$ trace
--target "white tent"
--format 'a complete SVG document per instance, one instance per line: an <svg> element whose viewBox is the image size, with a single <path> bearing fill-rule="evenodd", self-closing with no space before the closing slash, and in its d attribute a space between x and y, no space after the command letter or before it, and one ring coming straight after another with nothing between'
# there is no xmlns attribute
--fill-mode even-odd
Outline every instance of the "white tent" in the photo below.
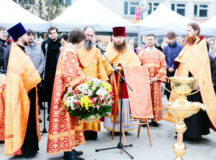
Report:
<svg viewBox="0 0 216 160"><path fill-rule="evenodd" d="M203 22L203 26L209 27L213 27L216 28L216 15L214 16L204 23Z"/></svg>
<svg viewBox="0 0 216 160"><path fill-rule="evenodd" d="M56 26L60 31L69 31L73 28L81 28L81 29L85 26L89 25L94 27L96 31L101 32L110 32L112 31L112 27L119 26L126 26L126 32L137 32L137 27L131 22L117 15L95 0L78 0L64 12L59 16L52 21L51 24Z"/></svg>
<svg viewBox="0 0 216 160"><path fill-rule="evenodd" d="M216 34L216 14L215 16L211 18L200 26L202 26L202 28L207 35L215 36Z"/></svg>
<svg viewBox="0 0 216 160"><path fill-rule="evenodd" d="M47 31L47 29L49 25L49 23L34 15L23 8L16 3L11 0L0 0L0 25L5 26L3 27L9 28L16 24L20 22L23 24L26 29L31 28L32 30L40 32L41 31Z"/></svg>
<svg viewBox="0 0 216 160"><path fill-rule="evenodd" d="M156 10L144 19L139 23L137 25L141 27L140 29L140 33L143 35L145 35L149 33L153 33L156 35L166 35L169 31L173 31L177 34L180 35L184 35L186 30L186 25L191 22L195 22L185 17L180 15L168 8L163 4L161 3Z"/></svg>

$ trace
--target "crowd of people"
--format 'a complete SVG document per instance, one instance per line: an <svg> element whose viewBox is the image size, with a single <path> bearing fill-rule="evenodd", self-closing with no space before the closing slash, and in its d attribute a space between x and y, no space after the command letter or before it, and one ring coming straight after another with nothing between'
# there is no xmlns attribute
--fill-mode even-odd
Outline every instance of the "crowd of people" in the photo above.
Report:
<svg viewBox="0 0 216 160"><path fill-rule="evenodd" d="M116 102L113 104L112 113L107 113L104 119L104 127L108 130L118 132L120 131L120 124L118 120L114 126L115 107L119 104L120 94L115 84L119 83L118 78L111 65L106 59L107 57L116 67L141 67L147 70L149 77L149 82L151 101L151 108L153 116L150 124L154 127L160 127L159 121L163 119L163 114L161 84L165 83L166 88L171 89L167 77L177 76L194 77L199 79L199 83L196 85L195 90L201 90L196 94L188 97L188 100L203 103L208 107L207 111L200 111L192 117L186 119L185 122L188 128L183 137L189 140L200 139L202 135L206 135L210 133L209 128L216 128L216 100L214 88L216 90L216 54L215 39L210 37L207 41L203 36L200 36L200 28L198 24L194 23L187 24L186 35L184 41L182 36L177 36L172 30L164 37L160 47L157 44L157 37L152 33L145 36L147 38L136 48L133 39L126 40L125 27L113 27L113 38L108 44L104 43L100 40L95 40L95 31L93 27L87 25L83 30L77 29L71 30L68 34L64 33L59 36L58 28L51 26L48 30L48 38L42 41L41 37L36 39L36 33L30 29L26 30L21 23L19 23L7 30L4 26L0 26L0 69L2 74L6 75L6 82L4 106L0 106L0 111L4 111L4 125L0 125L0 130L4 130L4 139L0 139L1 141L5 141L5 155L13 155L25 157L34 157L37 153L39 149L40 132L39 127L39 109L46 109L42 102L46 101L48 105L48 116L46 117L49 122L49 128L47 148L47 154L56 154L64 151L64 158L72 160L82 160L81 156L84 152L75 150L76 146L86 143L86 139L97 140L97 133L100 132L100 120L92 122L82 122L77 118L70 116L68 112L62 106L62 98L68 85L74 88L79 84L83 83L88 78L95 78L110 82L113 86L113 90ZM126 85L124 83L123 88L123 123L133 123L131 113L129 97ZM134 125L123 126L125 131L130 131L134 129ZM168 100L173 101L174 99L169 92L164 92ZM105 52L106 58L100 53L101 47ZM165 115L164 120L170 120L169 115ZM99 49L95 46L100 46Z"/></svg>

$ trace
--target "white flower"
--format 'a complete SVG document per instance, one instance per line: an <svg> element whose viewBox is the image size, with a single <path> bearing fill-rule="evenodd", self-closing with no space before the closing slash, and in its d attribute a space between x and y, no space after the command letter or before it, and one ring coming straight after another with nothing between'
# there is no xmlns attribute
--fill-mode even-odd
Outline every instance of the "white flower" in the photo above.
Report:
<svg viewBox="0 0 216 160"><path fill-rule="evenodd" d="M81 91L88 89L88 85L84 83L80 85L76 88Z"/></svg>
<svg viewBox="0 0 216 160"><path fill-rule="evenodd" d="M100 89L96 92L97 95L101 95L101 98L104 99L104 98L107 94L107 91L102 88Z"/></svg>
<svg viewBox="0 0 216 160"><path fill-rule="evenodd" d="M92 90L95 90L97 87L97 85L95 84L92 85Z"/></svg>
<svg viewBox="0 0 216 160"><path fill-rule="evenodd" d="M70 110L75 110L75 109L74 105L70 107L72 109Z"/></svg>
<svg viewBox="0 0 216 160"><path fill-rule="evenodd" d="M70 102L70 106L73 107L74 105L74 103L72 102Z"/></svg>
<svg viewBox="0 0 216 160"><path fill-rule="evenodd" d="M93 92L92 90L88 90L88 96L92 96Z"/></svg>
<svg viewBox="0 0 216 160"><path fill-rule="evenodd" d="M101 83L101 80L94 78L91 79L95 85L97 85Z"/></svg>
<svg viewBox="0 0 216 160"><path fill-rule="evenodd" d="M67 98L67 101L74 102L75 101L75 97L73 96L71 96Z"/></svg>
<svg viewBox="0 0 216 160"><path fill-rule="evenodd" d="M79 85L77 88L79 90L83 93L86 94L88 94L88 85L84 83L84 84Z"/></svg>
<svg viewBox="0 0 216 160"><path fill-rule="evenodd" d="M101 95L102 94L102 90L100 88L96 93L97 95Z"/></svg>
<svg viewBox="0 0 216 160"><path fill-rule="evenodd" d="M67 101L66 102L67 106L73 106L75 101L76 100L74 96L69 96L68 98L67 96Z"/></svg>
<svg viewBox="0 0 216 160"><path fill-rule="evenodd" d="M66 102L67 106L70 106L70 102L68 101Z"/></svg>
<svg viewBox="0 0 216 160"><path fill-rule="evenodd" d="M71 86L70 88L69 86L68 91L68 92L72 92L73 91Z"/></svg>

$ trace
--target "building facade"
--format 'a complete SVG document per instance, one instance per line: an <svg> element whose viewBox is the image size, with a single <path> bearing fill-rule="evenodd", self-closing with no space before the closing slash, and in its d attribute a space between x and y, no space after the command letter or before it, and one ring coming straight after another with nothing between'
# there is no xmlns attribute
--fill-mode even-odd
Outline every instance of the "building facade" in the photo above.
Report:
<svg viewBox="0 0 216 160"><path fill-rule="evenodd" d="M200 23L204 22L215 15L216 15L216 0L96 0L114 12L122 17L127 19L135 23L136 22L136 18L135 13L136 7L141 7L142 13L142 18L144 18L153 12L158 7L161 2L169 8L181 15L194 20ZM59 0L59 1L62 5L63 10L78 0ZM32 5L37 4L39 0L24 0L24 2L30 4L28 5ZM12 0L16 2L20 2L23 0ZM53 0L47 0L50 2ZM41 0L44 1L48 1L46 0Z"/></svg>
<svg viewBox="0 0 216 160"><path fill-rule="evenodd" d="M194 20L200 23L204 22L215 15L216 15L216 0L108 0L110 1L104 0L97 0L119 15L133 22L135 22L135 13L136 7L141 7L143 13L142 17L144 18L153 12L158 7L161 2L169 8L181 15Z"/></svg>

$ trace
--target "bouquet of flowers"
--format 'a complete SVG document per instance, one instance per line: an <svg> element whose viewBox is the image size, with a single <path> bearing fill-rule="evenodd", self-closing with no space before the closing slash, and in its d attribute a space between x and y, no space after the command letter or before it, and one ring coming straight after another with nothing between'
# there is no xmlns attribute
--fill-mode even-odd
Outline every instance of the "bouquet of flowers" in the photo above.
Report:
<svg viewBox="0 0 216 160"><path fill-rule="evenodd" d="M110 112L112 107L113 100L112 99L112 87L108 82L104 82L98 79L93 78L93 79L88 80L84 83L77 86L73 91L71 87L69 87L67 92L66 93L63 98L63 105L70 115L84 121L92 121L96 120L105 115L106 112ZM95 117L93 118L90 117Z"/></svg>

